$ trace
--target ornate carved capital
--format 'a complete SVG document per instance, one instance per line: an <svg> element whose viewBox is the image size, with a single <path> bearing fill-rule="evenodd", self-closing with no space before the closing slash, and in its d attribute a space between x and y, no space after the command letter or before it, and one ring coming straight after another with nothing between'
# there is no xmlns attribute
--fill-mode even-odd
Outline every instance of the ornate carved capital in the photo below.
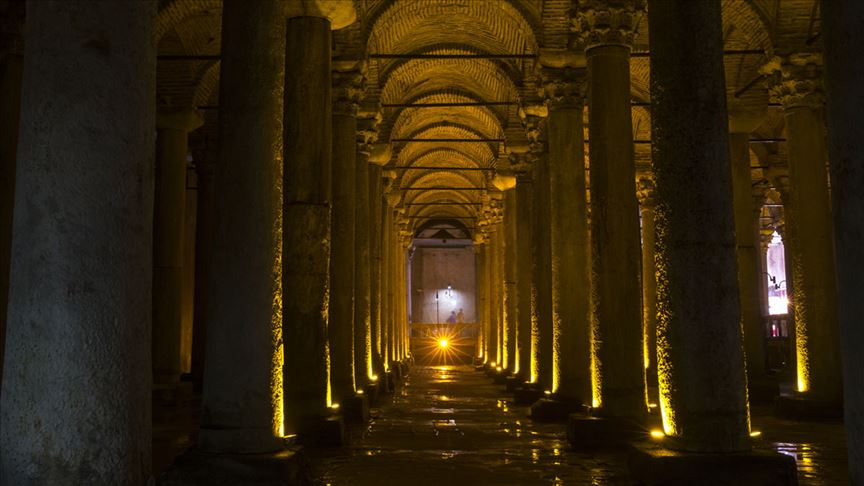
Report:
<svg viewBox="0 0 864 486"><path fill-rule="evenodd" d="M579 0L572 8L570 13L571 23L571 31L577 34L580 41L585 49L599 45L619 45L632 46L637 33L635 29L645 10L646 0Z"/></svg>
<svg viewBox="0 0 864 486"><path fill-rule="evenodd" d="M365 94L366 77L362 69L358 69L347 71L332 71L332 81L333 89L332 94L333 114L349 115L356 116L359 109L360 102Z"/></svg>
<svg viewBox="0 0 864 486"><path fill-rule="evenodd" d="M760 213L770 187L769 182L765 179L760 179L760 180L752 184L751 189L754 205L754 211L757 215Z"/></svg>
<svg viewBox="0 0 864 486"><path fill-rule="evenodd" d="M537 93L543 98L546 105L550 110L562 108L581 108L584 102L585 84L585 78L583 73L573 68L567 67L560 69L555 69L545 68L541 70L542 83Z"/></svg>
<svg viewBox="0 0 864 486"><path fill-rule="evenodd" d="M537 158L536 154L529 152L524 153L511 153L508 158L509 164L507 170L513 173L516 177L518 182L530 182L532 170Z"/></svg>
<svg viewBox="0 0 864 486"><path fill-rule="evenodd" d="M361 153L368 154L372 152L374 144L378 141L379 131L381 120L380 116L373 118L362 118L358 119L357 130L357 137L358 149Z"/></svg>
<svg viewBox="0 0 864 486"><path fill-rule="evenodd" d="M769 92L772 102L779 102L786 108L804 106L817 108L824 106L824 96L822 78L822 55L818 53L805 53L779 57L774 57L760 69L761 73L767 75L769 79Z"/></svg>
<svg viewBox="0 0 864 486"><path fill-rule="evenodd" d="M642 177L637 182L637 197L640 205L644 208L654 208L656 205L656 201L654 196L655 186L653 180L647 177Z"/></svg>

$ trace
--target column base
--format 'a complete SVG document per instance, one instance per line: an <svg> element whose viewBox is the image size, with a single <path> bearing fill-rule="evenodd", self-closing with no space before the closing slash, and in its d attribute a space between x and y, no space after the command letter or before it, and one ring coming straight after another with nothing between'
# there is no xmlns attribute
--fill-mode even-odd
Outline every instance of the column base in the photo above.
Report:
<svg viewBox="0 0 864 486"><path fill-rule="evenodd" d="M385 373L384 379L386 384L386 388L389 393L395 392L398 382L396 378L394 368L390 368L392 369Z"/></svg>
<svg viewBox="0 0 864 486"><path fill-rule="evenodd" d="M374 407L379 404L380 396L382 392L380 382L376 381L377 382L371 382L367 384L363 387L364 394L366 397L369 407Z"/></svg>
<svg viewBox="0 0 864 486"><path fill-rule="evenodd" d="M774 415L781 418L796 420L843 420L843 405L838 403L815 400L805 394L796 394L794 395L780 395L775 398L774 407Z"/></svg>
<svg viewBox="0 0 864 486"><path fill-rule="evenodd" d="M338 447L344 445L346 435L344 418L340 415L333 415L333 416L310 418L304 421L298 433L298 439L299 443L306 446L326 448L331 447Z"/></svg>
<svg viewBox="0 0 864 486"><path fill-rule="evenodd" d="M199 428L198 439L198 450L206 454L266 454L283 450L285 439L275 436L270 428L257 428L231 429L211 428L203 427Z"/></svg>
<svg viewBox="0 0 864 486"><path fill-rule="evenodd" d="M368 422L370 417L369 410L369 402L368 397L365 392L363 394L354 396L342 401L340 405L340 409L345 421L349 423L360 424Z"/></svg>
<svg viewBox="0 0 864 486"><path fill-rule="evenodd" d="M520 378L516 376L508 376L505 381L506 391L511 393L515 391L520 385L524 384Z"/></svg>
<svg viewBox="0 0 864 486"><path fill-rule="evenodd" d="M514 401L515 405L530 406L545 396L544 391L536 384L527 383L517 387L514 392Z"/></svg>
<svg viewBox="0 0 864 486"><path fill-rule="evenodd" d="M500 371L491 376L493 380L493 384L498 385L506 385L507 380L510 376L509 372L505 371Z"/></svg>
<svg viewBox="0 0 864 486"><path fill-rule="evenodd" d="M674 451L657 444L641 442L635 444L628 460L628 465L631 477L640 484L651 485L729 485L736 484L747 485L752 484L777 486L797 485L797 472L795 458L780 453L765 451L756 451L740 453L693 453Z"/></svg>
<svg viewBox="0 0 864 486"><path fill-rule="evenodd" d="M540 422L568 422L570 415L575 413L580 414L588 412L582 405L552 396L543 398L531 405L530 412L530 417L534 420Z"/></svg>
<svg viewBox="0 0 864 486"><path fill-rule="evenodd" d="M632 442L646 439L649 435L649 431L642 425L633 420L609 417L594 417L581 414L571 414L567 420L567 439L574 449L620 448L629 446Z"/></svg>
<svg viewBox="0 0 864 486"><path fill-rule="evenodd" d="M286 450L265 454L213 454L191 449L178 457L173 465L158 477L155 483L159 486L223 486L240 484L249 485L266 485L270 486L281 485L307 484L311 482L311 464L301 450Z"/></svg>

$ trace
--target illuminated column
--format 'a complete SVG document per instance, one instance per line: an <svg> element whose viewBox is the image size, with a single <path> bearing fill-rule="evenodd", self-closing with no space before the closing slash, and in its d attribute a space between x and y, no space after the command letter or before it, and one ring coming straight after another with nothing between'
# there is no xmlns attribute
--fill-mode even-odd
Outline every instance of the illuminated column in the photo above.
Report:
<svg viewBox="0 0 864 486"><path fill-rule="evenodd" d="M860 324L860 316L864 315L864 288L861 277L864 266L861 253L864 218L864 201L862 145L864 138L861 107L864 102L864 75L857 51L864 41L864 3L846 0L823 0L821 4L827 99L828 138L830 159L835 245L839 294L838 311L842 338L845 418L844 425L847 437L850 484L864 484L864 367L861 360L861 347L864 342L864 331Z"/></svg>
<svg viewBox="0 0 864 486"><path fill-rule="evenodd" d="M392 285L390 267L390 261L392 257L392 208L390 204L390 193L382 201L382 223L379 234L382 239L381 248L380 278L381 282L380 323L380 330L381 352L383 371L390 370L390 338Z"/></svg>
<svg viewBox="0 0 864 486"><path fill-rule="evenodd" d="M489 336L489 318L487 306L488 287L487 282L487 268L486 264L488 251L486 237L481 230L475 236L474 244L476 253L477 273L478 326L478 340L482 358L484 363L491 363L493 359L490 347Z"/></svg>
<svg viewBox="0 0 864 486"><path fill-rule="evenodd" d="M21 51L23 45L21 36L15 36L9 46L0 44L0 384L2 384L4 347L7 310L7 298L9 294L9 269L11 254L12 222L15 182L16 156L19 127L20 98L21 94L22 58ZM21 23L23 27L24 5L18 2L19 13Z"/></svg>
<svg viewBox="0 0 864 486"><path fill-rule="evenodd" d="M516 261L517 325L516 333L518 369L517 375L521 381L529 381L531 377L531 352L532 342L531 338L532 318L532 264L533 212L532 208L533 190L529 159L526 154L512 154L510 160L517 175L516 196L516 228L517 238Z"/></svg>
<svg viewBox="0 0 864 486"><path fill-rule="evenodd" d="M780 59L776 58L762 70L774 75L776 81L771 90L772 97L783 105L788 144L789 188L785 197L787 232L794 241L787 253L791 258L796 336L798 389L803 398L829 406L839 407L842 403L842 383L839 330L836 304L837 300L831 220L826 163L827 157L821 81L821 54L799 54Z"/></svg>
<svg viewBox="0 0 864 486"><path fill-rule="evenodd" d="M589 248L583 129L583 100L584 78L578 77L569 67L558 71L545 70L544 91L548 108L548 136L551 225L551 250L553 329L554 381L552 390L564 400L577 405L591 405L590 348L590 311Z"/></svg>
<svg viewBox="0 0 864 486"><path fill-rule="evenodd" d="M358 103L363 90L363 74L354 66L346 66L353 69L333 71L333 100L332 125L333 129L332 176L332 218L331 223L329 307L330 319L327 331L329 343L332 402L344 403L355 395L355 346L358 342L355 338L355 250L360 245L355 245L356 195L358 191L356 174L357 170L357 152L356 143ZM361 363L361 368L365 370L365 364Z"/></svg>
<svg viewBox="0 0 864 486"><path fill-rule="evenodd" d="M543 391L552 390L554 378L553 326L552 291L551 217L550 177L549 159L548 154L540 154L534 167L533 184L534 193L532 207L535 224L532 241L534 297L534 317L532 329L532 380L538 383Z"/></svg>
<svg viewBox="0 0 864 486"><path fill-rule="evenodd" d="M639 181L637 194L639 202L642 225L642 298L643 315L644 365L646 374L650 378L649 385L656 386L657 374L657 286L655 256L656 236L654 218L654 213L656 202L654 198L654 182L648 178L641 178Z"/></svg>
<svg viewBox="0 0 864 486"><path fill-rule="evenodd" d="M209 280L205 285L209 292L208 323L199 448L214 452L262 452L280 449L278 437L282 423L281 376L281 350L278 344L281 325L280 292L281 226L280 208L281 173L279 148L282 132L279 94L282 90L283 72L281 2L276 0L257 2L249 8L240 0L225 2L224 13L220 90L221 155L214 167L218 194L215 200L216 219L214 225ZM250 78L250 71L259 74Z"/></svg>
<svg viewBox="0 0 864 486"><path fill-rule="evenodd" d="M383 375L384 367L382 348L382 304L383 300L382 289L382 256L383 240L382 225L384 208L382 186L382 168L370 155L369 159L370 163L368 168L369 186L369 231L370 269L370 320L372 347L373 376Z"/></svg>
<svg viewBox="0 0 864 486"><path fill-rule="evenodd" d="M0 432L0 481L5 485L70 484L147 484L151 476L151 372L150 363L153 175L155 66L156 52L153 41L157 2L91 2L41 1L26 4L27 29L21 97L6 344Z"/></svg>
<svg viewBox="0 0 864 486"><path fill-rule="evenodd" d="M502 361L502 334L500 310L501 297L500 292L500 282L499 277L500 273L498 265L500 250L500 225L495 221L490 228L487 258L486 264L488 273L488 281L487 285L488 291L487 305L490 318L489 324L490 333L489 337L491 344L493 353L492 358L493 362L500 366ZM493 218L498 218L493 215Z"/></svg>
<svg viewBox="0 0 864 486"><path fill-rule="evenodd" d="M697 452L728 452L749 450L749 421L736 270L735 231L729 161L720 0L693 2L686 0L648 0L651 57L653 165L655 180L658 282L658 364L662 419L669 446Z"/></svg>
<svg viewBox="0 0 864 486"><path fill-rule="evenodd" d="M355 271L354 295L355 299L354 320L354 357L355 379L358 389L369 383L369 378L375 374L373 370L372 345L373 338L370 305L371 294L370 247L370 229L373 225L370 213L370 172L369 157L371 150L371 144L377 137L376 122L367 118L358 121L357 140L357 160L355 166L356 193L354 266Z"/></svg>
<svg viewBox="0 0 864 486"><path fill-rule="evenodd" d="M285 345L284 383L286 432L304 434L326 416L330 398L330 364L328 358L327 330L330 317L328 306L331 232L331 158L332 154L331 109L331 22L328 18L307 16L288 18L285 64L283 207L284 226L283 231L283 337Z"/></svg>
<svg viewBox="0 0 864 486"><path fill-rule="evenodd" d="M504 270L504 300L505 322L507 330L507 359L505 364L508 371L514 372L518 369L517 346L517 327L518 323L516 281L516 255L517 235L516 228L517 224L516 215L516 190L512 188L505 191L504 244L503 266Z"/></svg>
<svg viewBox="0 0 864 486"><path fill-rule="evenodd" d="M154 382L158 384L178 382L181 374L181 340L183 297L184 236L187 157L188 153L188 133L203 125L203 118L197 110L188 109L162 109L157 113L156 122L157 133L156 146L155 190L153 232L153 302L152 359Z"/></svg>
<svg viewBox="0 0 864 486"><path fill-rule="evenodd" d="M751 177L750 162L749 129L729 134L729 145L736 235L738 279L741 320L744 333L744 345L748 382L752 391L757 381L764 382L766 377L765 333L759 299L759 278L760 266L758 248L756 222L758 215L758 208L754 208L753 187ZM735 129L734 116L729 124Z"/></svg>
<svg viewBox="0 0 864 486"><path fill-rule="evenodd" d="M589 83L590 197L592 265L592 307L593 401L598 414L616 417L642 417L646 412L644 363L643 359L640 268L640 240L636 189L630 94L630 50L644 2L637 0L623 0L615 2L580 0L577 18L586 52Z"/></svg>

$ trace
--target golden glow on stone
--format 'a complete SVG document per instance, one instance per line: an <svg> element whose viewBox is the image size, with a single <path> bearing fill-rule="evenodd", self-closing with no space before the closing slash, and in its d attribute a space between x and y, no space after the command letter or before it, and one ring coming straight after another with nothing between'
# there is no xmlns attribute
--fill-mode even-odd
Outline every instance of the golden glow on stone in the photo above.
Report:
<svg viewBox="0 0 864 486"><path fill-rule="evenodd" d="M811 388L810 377L810 366L808 350L808 344L806 324L801 320L795 318L796 334L796 353L797 363L796 367L797 383L797 392L806 392Z"/></svg>
<svg viewBox="0 0 864 486"><path fill-rule="evenodd" d="M283 229L282 211L278 209L275 213L272 231L274 254L271 276L273 283L273 290L271 308L271 330L272 348L270 381L272 418L272 431L278 437L285 437L284 410L284 353L283 330L282 247ZM279 209L282 207L282 150L281 146L273 150L276 155L276 176L273 182Z"/></svg>
<svg viewBox="0 0 864 486"><path fill-rule="evenodd" d="M657 439L661 439L665 437L665 435L663 431L656 429L650 431L650 434L652 438Z"/></svg>
<svg viewBox="0 0 864 486"><path fill-rule="evenodd" d="M592 397L592 408L600 408L602 405L602 371L600 365L600 361L598 356L599 350L598 339L599 341L598 330L593 318L591 323L592 335L590 350L590 366Z"/></svg>
<svg viewBox="0 0 864 486"><path fill-rule="evenodd" d="M537 287L532 283L531 294L531 352L530 354L531 358L530 369L531 383L536 383L538 379L539 365L539 324L536 310L537 308Z"/></svg>

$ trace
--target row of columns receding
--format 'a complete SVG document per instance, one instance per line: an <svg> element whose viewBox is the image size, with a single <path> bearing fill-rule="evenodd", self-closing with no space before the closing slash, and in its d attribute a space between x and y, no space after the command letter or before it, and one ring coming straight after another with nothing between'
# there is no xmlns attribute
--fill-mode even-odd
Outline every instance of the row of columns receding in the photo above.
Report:
<svg viewBox="0 0 864 486"><path fill-rule="evenodd" d="M525 379L591 405L604 415L635 418L646 414L644 336L643 302L656 302L656 362L665 432L685 450L735 452L749 448L747 381L758 381L756 362L753 264L752 211L734 209L749 179L735 162L747 161L741 136L728 135L719 2L653 2L650 16L654 195L654 257L650 258L650 230L640 246L629 100L629 49L626 41L595 39L587 44L591 154L591 201L586 201L580 101L549 105L548 145L506 198L506 216L480 257L490 305L479 352ZM22 86L18 146L2 410L2 475L11 482L61 481L72 473L96 482L145 483L150 473L150 387L153 369L172 371L174 351L164 357L150 351L154 301L176 299L176 268L176 224L158 205L177 197L176 164L153 173L154 127L160 126L159 155L176 163L195 121L165 121L155 113L154 3L34 4L28 10L29 31L23 68L5 60L3 81ZM353 114L332 112L329 21L313 16L283 20L277 0L224 5L221 79L221 156L214 168L214 212L207 268L207 338L200 448L222 453L277 450L282 435L297 433L327 414L334 394L348 394L408 355L404 304L405 235L396 212L384 201L380 173L356 147ZM861 410L860 371L851 373L861 284L856 282L861 230L860 177L834 178L829 205L821 106L805 93L782 93L790 148L786 241L792 259L799 391L817 401L837 402L846 391L847 418ZM856 115L837 98L846 94L860 102L860 72L848 47L861 30L840 28L861 18L861 7L837 1L822 15L830 43L828 70L832 153L842 175L862 172ZM846 363L845 389L841 386L832 228L826 221L833 210ZM328 335L336 316L347 321L348 303L335 298L335 287L353 282L351 325ZM332 233L333 220L355 223L352 249ZM850 434L852 477L862 479L862 444ZM333 189L353 176L355 195L337 202ZM796 86L793 61L779 68L786 86ZM515 256L515 269L503 267L504 253ZM92 30L65 22L72 14ZM654 261L654 279L639 279ZM111 48L88 37L96 30ZM159 182L159 203L154 207L154 180ZM860 421L846 423L860 432Z"/></svg>

